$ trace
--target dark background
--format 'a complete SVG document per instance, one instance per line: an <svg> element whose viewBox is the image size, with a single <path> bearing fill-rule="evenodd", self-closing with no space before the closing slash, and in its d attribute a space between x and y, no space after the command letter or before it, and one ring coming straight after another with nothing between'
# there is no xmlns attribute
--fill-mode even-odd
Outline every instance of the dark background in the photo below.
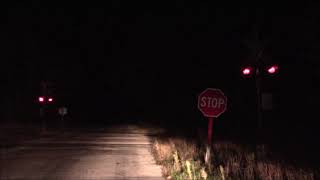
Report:
<svg viewBox="0 0 320 180"><path fill-rule="evenodd" d="M306 153L317 152L319 129L318 121L320 64L319 59L319 10L311 5L300 4L298 8L218 8L214 5L207 3L189 4L182 1L176 1L166 4L111 1L104 5L68 4L52 5L35 1L31 3L7 5L1 12L1 77L1 121L6 122L15 121L33 123L39 123L39 106L37 99L41 92L41 81L48 81L52 83L50 90L55 102L48 109L51 113L51 122L57 119L57 107L64 105L69 108L68 120L70 124L101 124L112 121L143 121L170 125L178 128L182 126L194 127L205 126L207 121L197 109L197 95L207 87L220 88L228 98L228 111L216 120L215 132L221 136L245 137L250 139L256 126L256 96L254 78L243 78L240 73L241 67L254 62L258 47L264 47L263 60L266 64L277 63L280 68L279 74L272 76L264 74L262 92L273 92L273 111L264 113L264 123L265 133L273 142L281 144L295 144L290 148L301 149Z"/></svg>

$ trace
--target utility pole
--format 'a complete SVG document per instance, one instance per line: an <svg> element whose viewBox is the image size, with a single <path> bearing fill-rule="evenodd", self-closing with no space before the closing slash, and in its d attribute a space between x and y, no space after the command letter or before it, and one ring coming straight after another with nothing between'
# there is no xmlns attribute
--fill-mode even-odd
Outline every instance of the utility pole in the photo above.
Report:
<svg viewBox="0 0 320 180"><path fill-rule="evenodd" d="M259 44L258 34L256 31L255 41L257 41L252 43L254 44L249 44L254 53L253 61L250 65L244 66L241 70L242 76L246 78L251 78L251 77L255 78L256 99L257 119L257 123L255 135L256 135L255 140L255 149L254 147L255 162L256 168L258 165L258 163L260 159L259 148L261 147L263 139L263 121L262 100L262 91L261 93L262 85L262 79L263 71L270 75L274 75L274 74L278 73L279 66L278 66L274 64L269 64L268 66L267 62L263 62L263 55L264 51L263 47Z"/></svg>
<svg viewBox="0 0 320 180"><path fill-rule="evenodd" d="M254 27L253 32L253 39L247 41L247 44L253 56L252 59L251 66L248 66L242 69L242 74L246 77L251 77L252 74L255 80L256 96L256 104L257 110L256 108L257 116L257 131L260 132L262 128L263 124L263 117L262 112L261 97L262 77L262 73L264 69L264 65L265 65L263 61L264 48L261 44L261 40L260 40L258 28L257 29L258 24L257 23Z"/></svg>
<svg viewBox="0 0 320 180"><path fill-rule="evenodd" d="M43 81L41 83L41 94L44 96L40 97L39 96L39 101L41 105L40 108L40 116L42 125L41 126L41 131L42 133L46 133L47 128L45 116L46 106L46 101L45 97L47 97L47 82Z"/></svg>
<svg viewBox="0 0 320 180"><path fill-rule="evenodd" d="M262 49L260 50L259 50L258 54L255 61L256 61L255 64L256 68L255 73L255 81L256 89L257 107L257 120L258 120L257 124L258 132L261 132L263 124L263 118L261 104L261 94L262 78L261 74L263 67L262 60L261 60L263 53L263 49Z"/></svg>
<svg viewBox="0 0 320 180"><path fill-rule="evenodd" d="M38 100L40 104L40 110L41 126L42 131L44 134L47 130L47 124L46 119L45 117L48 106L54 102L54 98L50 95L52 95L51 88L51 83L47 81L42 81L41 84L41 95Z"/></svg>

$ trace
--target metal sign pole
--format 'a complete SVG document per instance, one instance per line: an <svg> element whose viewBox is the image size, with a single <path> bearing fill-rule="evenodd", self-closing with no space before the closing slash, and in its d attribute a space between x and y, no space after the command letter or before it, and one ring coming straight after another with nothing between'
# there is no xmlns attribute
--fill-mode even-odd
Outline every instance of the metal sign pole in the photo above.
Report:
<svg viewBox="0 0 320 180"><path fill-rule="evenodd" d="M65 128L64 119L64 115L61 115L61 127L63 134L65 132Z"/></svg>
<svg viewBox="0 0 320 180"><path fill-rule="evenodd" d="M209 117L208 122L208 145L211 146L212 142L212 135L213 121L213 117Z"/></svg>
<svg viewBox="0 0 320 180"><path fill-rule="evenodd" d="M218 117L223 113L224 113L227 107L227 98L224 94L220 89L210 88L208 88L202 92L198 97L198 109L202 112L205 117L208 117L208 133L206 147L205 162L209 167L211 166L211 162L210 157L211 159L212 141L213 121L214 117Z"/></svg>
<svg viewBox="0 0 320 180"><path fill-rule="evenodd" d="M41 130L43 134L44 133L46 132L46 122L44 114L45 114L45 106L43 105L44 106L40 107L40 116L42 124Z"/></svg>
<svg viewBox="0 0 320 180"><path fill-rule="evenodd" d="M211 165L210 160L211 162L211 154L212 146L211 148L212 142L212 137L213 121L213 117L209 117L208 120L208 131L207 144L205 158L205 163L210 166Z"/></svg>
<svg viewBox="0 0 320 180"><path fill-rule="evenodd" d="M60 126L62 127L60 127L62 132L65 132L65 121L64 117L67 113L67 108L65 107L60 107L58 111L58 112L61 117L60 122Z"/></svg>

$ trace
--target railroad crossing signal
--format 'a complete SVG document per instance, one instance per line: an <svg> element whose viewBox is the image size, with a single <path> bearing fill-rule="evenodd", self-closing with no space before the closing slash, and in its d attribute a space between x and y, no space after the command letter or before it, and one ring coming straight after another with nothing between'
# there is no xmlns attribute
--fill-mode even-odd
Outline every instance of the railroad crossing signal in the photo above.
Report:
<svg viewBox="0 0 320 180"><path fill-rule="evenodd" d="M254 76L252 75L258 76L259 71L261 70L256 67L250 66L245 66L241 68L241 73L243 77L249 77ZM277 65L269 65L271 66L267 66L265 69L266 72L271 75L273 74L277 74L279 71L279 66Z"/></svg>

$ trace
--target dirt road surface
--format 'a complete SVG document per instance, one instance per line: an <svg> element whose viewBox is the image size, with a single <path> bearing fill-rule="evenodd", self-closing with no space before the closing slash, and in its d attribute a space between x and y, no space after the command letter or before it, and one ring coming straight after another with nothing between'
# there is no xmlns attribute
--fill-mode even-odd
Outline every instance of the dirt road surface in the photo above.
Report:
<svg viewBox="0 0 320 180"><path fill-rule="evenodd" d="M53 180L84 180L88 179L93 180L117 180L121 179L136 180L158 180L162 179L160 166L156 165L150 150L151 143L148 130L140 128L136 126L116 126L100 129L96 131L92 130L88 131L84 130L71 131L64 133L51 134L37 139L24 142L13 148L5 148L2 145L1 154L1 180L12 179L32 179L36 180L40 179Z"/></svg>

